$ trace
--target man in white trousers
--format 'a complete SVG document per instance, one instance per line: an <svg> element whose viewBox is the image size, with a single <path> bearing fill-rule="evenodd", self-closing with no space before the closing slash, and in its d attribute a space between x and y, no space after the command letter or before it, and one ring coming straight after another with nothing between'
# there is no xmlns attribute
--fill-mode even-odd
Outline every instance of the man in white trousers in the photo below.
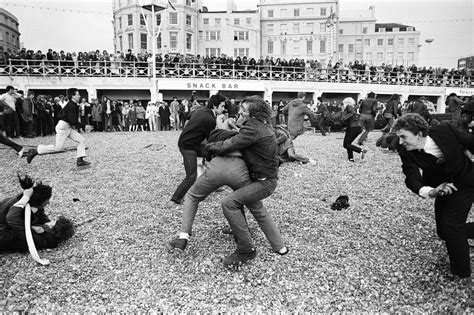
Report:
<svg viewBox="0 0 474 315"><path fill-rule="evenodd" d="M58 122L56 126L56 140L54 145L40 145L35 149L29 149L26 162L31 163L32 159L37 155L41 155L55 153L63 151L66 139L69 138L78 143L77 150L77 166L85 166L90 165L90 162L85 161L84 158L86 155L85 139L79 132L81 125L79 121L79 103L81 96L77 88L70 88L67 92L68 99L69 101L59 114L58 118Z"/></svg>

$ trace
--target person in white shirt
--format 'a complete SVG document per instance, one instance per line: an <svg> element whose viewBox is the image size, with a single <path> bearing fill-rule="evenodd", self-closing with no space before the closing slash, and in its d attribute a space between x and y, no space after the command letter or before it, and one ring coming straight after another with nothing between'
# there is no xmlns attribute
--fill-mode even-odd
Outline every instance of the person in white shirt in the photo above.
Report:
<svg viewBox="0 0 474 315"><path fill-rule="evenodd" d="M7 137L14 138L18 138L20 135L20 126L18 114L17 115L15 104L17 98L21 97L21 95L17 93L13 86L6 86L6 93L0 95L0 102L4 104L6 109L4 115L4 120L5 130Z"/></svg>

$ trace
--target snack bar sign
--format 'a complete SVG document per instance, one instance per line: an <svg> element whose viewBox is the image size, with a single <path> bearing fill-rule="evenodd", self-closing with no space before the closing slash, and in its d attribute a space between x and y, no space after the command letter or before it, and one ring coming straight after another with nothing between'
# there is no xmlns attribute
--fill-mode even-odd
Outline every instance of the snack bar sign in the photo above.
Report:
<svg viewBox="0 0 474 315"><path fill-rule="evenodd" d="M161 90L221 90L246 91L264 91L265 89L262 82L233 81L215 80L210 81L208 80L194 80L190 81L186 80L162 80L158 80L158 89Z"/></svg>

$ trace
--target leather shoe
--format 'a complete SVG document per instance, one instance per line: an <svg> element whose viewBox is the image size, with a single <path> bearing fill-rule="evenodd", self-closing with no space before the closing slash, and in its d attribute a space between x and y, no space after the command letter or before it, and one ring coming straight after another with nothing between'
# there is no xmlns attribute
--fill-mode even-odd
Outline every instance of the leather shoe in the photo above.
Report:
<svg viewBox="0 0 474 315"><path fill-rule="evenodd" d="M36 149L32 148L33 149L29 149L27 156L27 163L30 164L33 159L38 153Z"/></svg>
<svg viewBox="0 0 474 315"><path fill-rule="evenodd" d="M76 164L78 167L87 166L91 164L91 163L84 160L77 160Z"/></svg>

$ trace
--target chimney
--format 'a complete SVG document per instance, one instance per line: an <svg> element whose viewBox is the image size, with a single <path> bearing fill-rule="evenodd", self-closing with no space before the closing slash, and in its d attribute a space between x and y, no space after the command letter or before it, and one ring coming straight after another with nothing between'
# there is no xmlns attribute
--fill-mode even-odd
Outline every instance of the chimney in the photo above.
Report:
<svg viewBox="0 0 474 315"><path fill-rule="evenodd" d="M373 5L369 7L369 9L371 12L373 18L375 18L375 6Z"/></svg>

